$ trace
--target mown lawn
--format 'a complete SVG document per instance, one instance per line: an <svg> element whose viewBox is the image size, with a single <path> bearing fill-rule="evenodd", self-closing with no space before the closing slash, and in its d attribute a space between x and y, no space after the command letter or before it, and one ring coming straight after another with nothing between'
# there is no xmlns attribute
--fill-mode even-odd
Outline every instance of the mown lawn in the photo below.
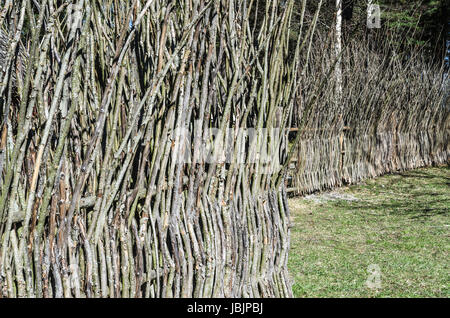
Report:
<svg viewBox="0 0 450 318"><path fill-rule="evenodd" d="M291 199L290 203L292 223L289 268L293 283L293 289L295 297L450 297L450 167L420 169L395 175L389 175L328 193Z"/></svg>

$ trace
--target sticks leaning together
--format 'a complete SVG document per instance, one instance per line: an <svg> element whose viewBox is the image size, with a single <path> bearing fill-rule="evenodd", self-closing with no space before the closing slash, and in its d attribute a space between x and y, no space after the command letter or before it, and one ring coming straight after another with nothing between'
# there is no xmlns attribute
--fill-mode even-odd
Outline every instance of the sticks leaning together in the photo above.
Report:
<svg viewBox="0 0 450 318"><path fill-rule="evenodd" d="M4 56L0 102L3 120L0 165L0 297L187 297L292 296L286 267L289 244L289 213L284 189L274 182L284 171L267 169L269 161L283 162L286 158L286 133L298 84L299 53L303 46L298 45L294 60L288 58L293 0L281 7L279 1L203 0L169 2L163 0L105 1L73 1L43 0L6 2L1 10L1 22L11 30L11 50ZM28 53L23 81L13 82L8 68L14 65L14 53L19 42L25 43ZM239 131L255 128L253 140ZM270 160L259 149L275 149ZM189 132L190 142L186 143L180 131ZM233 150L224 155L225 143ZM10 94L17 89L18 102Z"/></svg>

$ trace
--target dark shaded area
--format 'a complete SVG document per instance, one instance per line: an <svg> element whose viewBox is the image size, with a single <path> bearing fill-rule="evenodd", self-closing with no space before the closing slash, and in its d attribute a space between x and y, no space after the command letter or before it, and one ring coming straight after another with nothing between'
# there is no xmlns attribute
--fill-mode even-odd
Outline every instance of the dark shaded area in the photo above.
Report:
<svg viewBox="0 0 450 318"><path fill-rule="evenodd" d="M392 180L388 187L394 190L400 194L394 201L388 196L393 192L388 192L378 184L372 191L378 195L387 194L386 198L384 202L375 204L371 201L366 202L362 201L351 203L349 207L353 210L359 210L363 211L368 210L382 210L394 215L407 215L412 219L420 219L430 217L437 215L446 215L450 213L450 195L446 195L438 190L449 186L448 193L450 193L450 189L449 176L433 174L431 170L426 170L418 169L399 173L400 178ZM343 201L337 201L335 205L341 207L350 203ZM425 186L421 183L421 179L426 179ZM446 169L450 174L449 166Z"/></svg>
<svg viewBox="0 0 450 318"><path fill-rule="evenodd" d="M450 19L450 1L446 0L380 0L372 2L381 6L381 29L368 30L366 26L367 18L367 0L342 0L343 12L342 10L344 40L355 39L366 40L368 31L371 35L371 41L379 39L381 42L386 35L396 39L395 47L397 51L406 53L413 47L420 46L432 60L441 63L445 55L446 47L446 36L450 31L449 27ZM328 33L333 31L336 14L336 0L325 0L322 6L318 30ZM317 1L308 1L307 6L306 20L311 21L317 6ZM301 1L296 1L296 11L300 13Z"/></svg>

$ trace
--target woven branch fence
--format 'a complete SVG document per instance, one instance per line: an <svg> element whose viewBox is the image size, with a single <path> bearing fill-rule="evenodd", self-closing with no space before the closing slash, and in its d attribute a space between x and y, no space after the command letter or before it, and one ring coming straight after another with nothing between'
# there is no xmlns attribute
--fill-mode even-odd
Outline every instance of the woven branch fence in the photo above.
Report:
<svg viewBox="0 0 450 318"><path fill-rule="evenodd" d="M0 151L0 297L290 297L292 293L287 271L289 243L289 213L282 177L287 148L286 132L297 91L300 56L314 33L304 29L291 49L293 41L289 31L294 1L206 0L61 1L57 0L27 1L2 1L0 24L9 43L3 47L0 95L2 121ZM257 132L254 139L234 133L251 128ZM264 147L275 150L269 158L261 154ZM17 57L20 50L26 50L26 60ZM13 76L18 69L23 69L23 76Z"/></svg>
<svg viewBox="0 0 450 318"><path fill-rule="evenodd" d="M392 39L387 38L380 43L377 52L370 48L370 44L357 41L347 43L340 58L343 72L343 83L342 98L337 98L333 73L336 61L333 51L322 46L313 47L311 52L316 58L305 71L307 75L302 78L300 98L296 110L298 119L297 144L288 177L289 191L302 194L329 189L347 184L351 184L387 173L433 165L448 164L450 156L450 105L448 87L442 80L442 70L426 62L420 50L410 50L410 56L396 55L390 46ZM330 40L326 38L316 42L332 44Z"/></svg>

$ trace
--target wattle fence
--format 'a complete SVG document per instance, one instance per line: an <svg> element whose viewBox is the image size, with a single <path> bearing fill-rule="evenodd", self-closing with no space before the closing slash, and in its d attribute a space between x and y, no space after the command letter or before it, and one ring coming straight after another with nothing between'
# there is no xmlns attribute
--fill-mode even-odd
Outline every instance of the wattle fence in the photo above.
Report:
<svg viewBox="0 0 450 318"><path fill-rule="evenodd" d="M301 91L296 116L298 120L297 128L291 129L291 137L296 137L297 144L291 141L296 152L292 159L286 180L289 193L302 194L329 189L347 184L357 183L365 179L389 173L426 166L448 164L450 152L449 145L450 121L449 115L450 111L448 88L448 79L442 80L443 69L426 63L419 51L413 51L409 58L395 55L395 51L388 46L384 54L368 53L368 48L358 44L348 44L342 56L343 81L342 98L337 100L335 82L333 78L333 58L330 53L320 54L325 51L319 47L315 51L323 58L304 71L309 75L304 78L311 81L302 84L310 89Z"/></svg>
<svg viewBox="0 0 450 318"><path fill-rule="evenodd" d="M448 128L440 131L437 129L415 132L387 131L374 134L359 134L351 130L345 130L342 134L325 137L312 136L301 140L296 157L293 161L288 177L289 186L288 192L301 194L330 189L347 184L353 184L368 178L372 178L383 174L401 171L426 166L445 164L449 162L449 133Z"/></svg>

